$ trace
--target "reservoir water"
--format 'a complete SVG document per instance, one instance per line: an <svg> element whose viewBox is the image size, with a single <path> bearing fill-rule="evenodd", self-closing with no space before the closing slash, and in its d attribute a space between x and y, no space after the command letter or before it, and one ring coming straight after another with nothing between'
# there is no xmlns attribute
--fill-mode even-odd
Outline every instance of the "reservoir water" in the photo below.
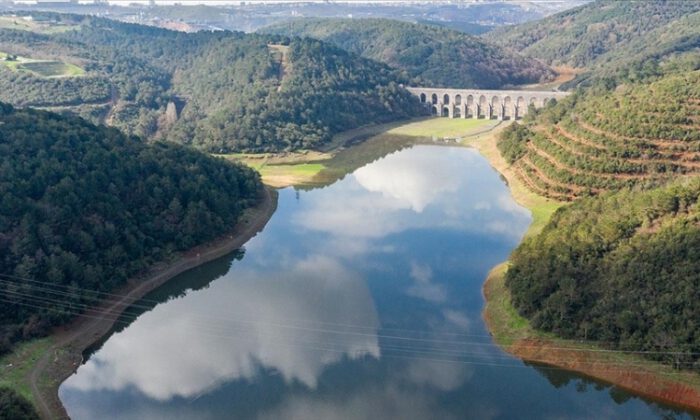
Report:
<svg viewBox="0 0 700 420"><path fill-rule="evenodd" d="M362 167L329 186L308 191L280 190L278 210L264 230L240 251L179 276L135 305L113 333L91 352L83 365L60 387L60 396L72 419L272 419L630 418L691 417L608 386L559 369L529 365L504 353L492 343L481 317L483 307L482 284L490 268L508 257L531 222L529 212L515 203L498 173L474 150L456 147L416 146L384 157Z"/></svg>

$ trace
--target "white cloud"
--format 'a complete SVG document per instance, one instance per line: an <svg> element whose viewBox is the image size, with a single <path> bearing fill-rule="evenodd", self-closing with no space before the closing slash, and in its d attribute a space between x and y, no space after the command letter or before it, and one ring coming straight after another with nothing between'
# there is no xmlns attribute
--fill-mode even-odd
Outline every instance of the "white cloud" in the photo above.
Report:
<svg viewBox="0 0 700 420"><path fill-rule="evenodd" d="M414 281L412 285L407 289L406 293L411 296L417 297L433 303L439 303L444 302L447 298L447 293L443 285L431 282L433 275L430 266L426 265L422 265L415 262L411 262L410 276Z"/></svg>
<svg viewBox="0 0 700 420"><path fill-rule="evenodd" d="M443 310L443 314L446 320L459 327L463 330L468 330L471 324L470 319L463 313L459 311L448 309Z"/></svg>

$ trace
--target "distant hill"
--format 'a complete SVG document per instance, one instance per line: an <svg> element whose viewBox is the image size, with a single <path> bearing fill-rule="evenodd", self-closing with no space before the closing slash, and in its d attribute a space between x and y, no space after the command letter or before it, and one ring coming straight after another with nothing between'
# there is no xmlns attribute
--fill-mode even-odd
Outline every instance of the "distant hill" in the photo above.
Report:
<svg viewBox="0 0 700 420"><path fill-rule="evenodd" d="M263 32L296 37L310 37L332 43L350 52L385 63L395 68L403 70L414 84L428 84L434 86L460 88L468 87L483 88L499 88L508 85L535 83L552 77L554 73L539 61L523 57L516 53L507 52L478 38L454 30L433 26L383 19L314 19L295 20L261 29Z"/></svg>
<svg viewBox="0 0 700 420"><path fill-rule="evenodd" d="M209 151L276 151L320 147L338 132L374 122L379 123L421 115L424 111L416 99L398 85L408 79L386 66L315 40L289 40L285 37L224 32L204 32L189 34L89 17L46 13L44 19L68 30L44 33L28 30L0 29L0 99L18 106L37 106L60 112L77 114L96 122L102 122L146 138L163 138L195 145ZM53 68L79 69L80 74L55 77L29 70L27 66L37 61L52 63ZM6 54L17 58L11 61L3 60Z"/></svg>
<svg viewBox="0 0 700 420"><path fill-rule="evenodd" d="M681 73L700 69L700 11L680 17L669 23L648 31L644 31L623 45L602 55L574 80L568 83L565 87L582 86L588 86L600 84L610 87L623 83L633 83L653 79L671 73Z"/></svg>
<svg viewBox="0 0 700 420"><path fill-rule="evenodd" d="M419 20L415 23L426 25L450 29L476 36L481 35L489 31L493 30L496 26L478 24L473 22L453 21L441 21L423 20Z"/></svg>
<svg viewBox="0 0 700 420"><path fill-rule="evenodd" d="M0 102L0 219L0 332L0 353L7 351L14 342L42 335L53 326L71 320L75 314L97 303L96 292L108 292L124 284L126 280L159 261L218 237L233 228L243 210L259 202L262 186L259 175L251 169L174 144L160 143L149 145L134 137L127 137L116 129L93 125L81 119L35 110L18 110Z"/></svg>
<svg viewBox="0 0 700 420"><path fill-rule="evenodd" d="M597 67L613 67L636 58L666 56L698 48L698 18L696 14L700 11L700 2L680 0L656 1L626 1L601 0L562 12L537 21L499 28L485 34L483 38L510 50L521 52L527 56L541 59L550 64L590 69Z"/></svg>

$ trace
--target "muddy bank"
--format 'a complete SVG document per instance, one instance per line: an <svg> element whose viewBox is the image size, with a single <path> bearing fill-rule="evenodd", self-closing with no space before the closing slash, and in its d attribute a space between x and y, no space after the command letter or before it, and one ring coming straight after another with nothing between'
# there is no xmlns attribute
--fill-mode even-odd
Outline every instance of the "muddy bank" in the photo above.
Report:
<svg viewBox="0 0 700 420"><path fill-rule="evenodd" d="M508 292L504 284L504 270L493 270L484 284L483 292L487 303L483 316L488 329L494 334L495 341L507 352L525 361L556 367L576 372L594 379L598 379L649 399L692 411L700 414L700 387L696 386L700 379L693 373L675 371L670 367L637 357L615 352L607 352L603 349L587 347L568 341L548 338L533 330L527 325L523 327L520 320L515 320L507 296Z"/></svg>

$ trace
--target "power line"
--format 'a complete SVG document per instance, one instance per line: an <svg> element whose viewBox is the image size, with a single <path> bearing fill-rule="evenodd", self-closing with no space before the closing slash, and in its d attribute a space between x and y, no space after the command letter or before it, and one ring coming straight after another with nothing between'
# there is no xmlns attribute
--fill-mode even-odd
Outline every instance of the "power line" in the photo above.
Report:
<svg viewBox="0 0 700 420"><path fill-rule="evenodd" d="M428 349L413 349L409 347L401 347L381 345L379 350L390 350L401 354L395 354L383 352L380 357L407 359L426 361L488 366L526 368L519 359L505 355L501 357L491 354L464 353L448 354ZM326 351L348 354L350 353L347 349L329 348L328 345L345 345L349 343L339 343L335 342L302 340L295 338L282 338L273 334L271 340L281 346L288 347L302 348L307 350ZM623 368L637 367L641 368L648 367L648 364L639 364L630 362L595 360L575 361L579 365L589 365L603 370L624 372ZM203 332L207 336L234 341L248 341L259 342L258 337L233 336L229 334L216 334L209 332ZM563 364L571 361L571 359L551 359L547 362L555 364L559 363ZM97 317L78 313L76 316L101 320L105 317ZM494 363L492 359L501 359L510 360L515 363ZM602 366L620 366L620 368L614 369L599 367ZM673 374L682 374L693 375L693 372L677 372ZM114 323L129 323L115 318ZM21 303L21 305L36 307L35 305ZM0 302L8 302L7 299L0 298ZM364 355L372 355L367 351L363 351ZM467 357L473 357L469 360L463 360ZM556 370L561 370L561 368L550 368Z"/></svg>
<svg viewBox="0 0 700 420"><path fill-rule="evenodd" d="M257 326L273 327L284 330L309 332L339 336L349 336L375 338L384 340L404 342L411 344L420 343L424 345L440 345L470 347L499 347L510 348L514 345L506 345L500 346L494 343L454 340L438 340L431 338L421 338L375 333L367 333L329 329L313 328L295 325L256 321L247 321L223 317L215 317L198 314L193 314L194 317L230 323ZM20 303L8 299L4 300L9 303L28 305L40 309L53 310L70 315L78 315L87 310L88 306L84 304L72 304L56 298L44 297L39 297L29 294L16 291L4 290L5 294L30 301L27 303ZM662 351L642 351L595 349L585 349L566 347L548 347L548 349L594 353L636 354L661 355L696 355L700 354L696 352ZM104 309L99 311L103 316L93 316L98 319L107 319L116 323L121 318L138 316L138 313L132 313L126 310L122 311L115 309ZM535 345L518 345L517 348L540 348ZM62 309L55 309L39 305L61 305ZM199 324L209 327L214 324L209 322ZM142 309L151 310L151 306L141 306ZM245 331L245 327L234 327L240 330ZM374 328L379 331L381 327ZM121 321L128 325L127 321ZM76 309L80 307L84 310Z"/></svg>

